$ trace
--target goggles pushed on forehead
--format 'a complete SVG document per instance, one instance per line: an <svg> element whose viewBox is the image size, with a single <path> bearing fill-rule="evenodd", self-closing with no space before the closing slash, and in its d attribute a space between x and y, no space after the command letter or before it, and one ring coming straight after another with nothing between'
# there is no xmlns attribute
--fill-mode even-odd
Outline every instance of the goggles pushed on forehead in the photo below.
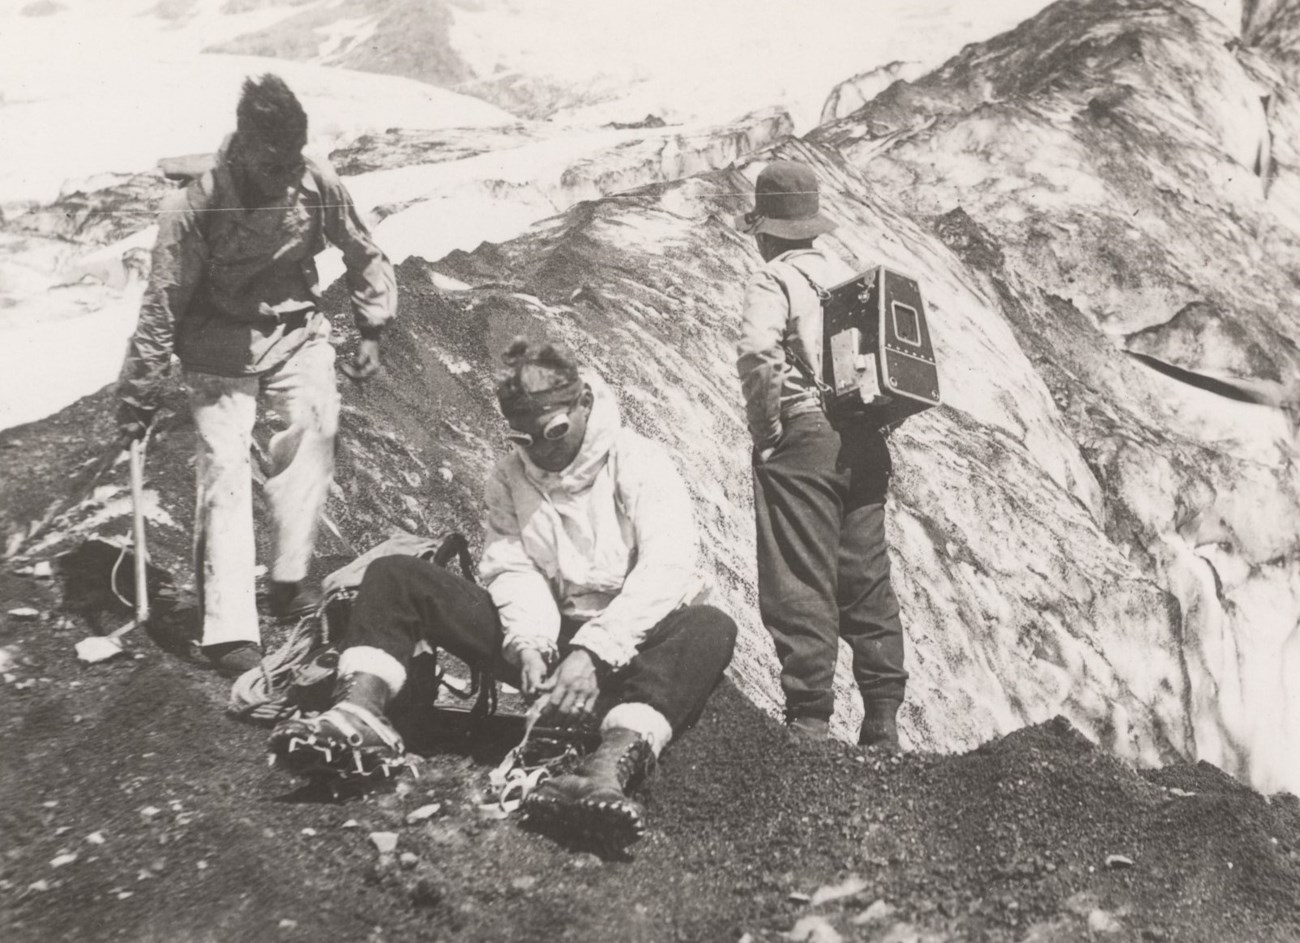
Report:
<svg viewBox="0 0 1300 943"><path fill-rule="evenodd" d="M539 436L512 428L506 432L507 441L528 449L540 440L553 441L563 438L570 431L572 424L569 414L573 407L571 406L563 412L556 415L543 426Z"/></svg>

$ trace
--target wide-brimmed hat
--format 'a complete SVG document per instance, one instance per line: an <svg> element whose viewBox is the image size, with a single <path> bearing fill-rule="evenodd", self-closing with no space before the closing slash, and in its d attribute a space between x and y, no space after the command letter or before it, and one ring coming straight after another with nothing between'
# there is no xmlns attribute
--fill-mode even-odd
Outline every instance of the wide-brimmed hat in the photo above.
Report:
<svg viewBox="0 0 1300 943"><path fill-rule="evenodd" d="M833 230L837 225L820 211L818 181L809 165L788 161L776 161L767 165L758 177L755 186L756 205L753 210L736 218L735 224L737 228L752 235L767 233L782 239L799 240L812 238Z"/></svg>

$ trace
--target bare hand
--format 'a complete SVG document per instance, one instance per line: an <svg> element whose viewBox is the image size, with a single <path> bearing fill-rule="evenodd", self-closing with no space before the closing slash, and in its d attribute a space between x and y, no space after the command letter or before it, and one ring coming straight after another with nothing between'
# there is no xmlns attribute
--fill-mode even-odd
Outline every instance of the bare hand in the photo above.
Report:
<svg viewBox="0 0 1300 943"><path fill-rule="evenodd" d="M780 443L780 439L784 434L784 429L776 434L775 438L769 439L765 445L756 445L753 450L753 460L755 464L760 465L766 463L774 453Z"/></svg>
<svg viewBox="0 0 1300 943"><path fill-rule="evenodd" d="M132 442L144 438L154 418L156 407L138 405L132 402L120 401L118 405L116 447L123 449L128 448Z"/></svg>
<svg viewBox="0 0 1300 943"><path fill-rule="evenodd" d="M593 656L584 649L575 649L560 663L549 682L553 686L543 710L543 715L557 718L561 724L573 724L594 712L599 689L596 666Z"/></svg>
<svg viewBox="0 0 1300 943"><path fill-rule="evenodd" d="M545 660L540 652L533 650L524 650L521 655L520 673L521 677L521 692L526 699L530 700L553 687L553 682L547 683L547 668Z"/></svg>
<svg viewBox="0 0 1300 943"><path fill-rule="evenodd" d="M355 382L363 382L376 374L380 368L379 340L375 339L362 339L359 343L351 364L345 363L339 366L343 373Z"/></svg>

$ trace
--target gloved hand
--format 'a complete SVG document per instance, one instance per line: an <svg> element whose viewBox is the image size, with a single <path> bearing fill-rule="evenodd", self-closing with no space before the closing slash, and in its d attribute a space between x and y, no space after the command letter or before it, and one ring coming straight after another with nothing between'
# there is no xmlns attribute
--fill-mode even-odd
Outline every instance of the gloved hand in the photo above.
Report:
<svg viewBox="0 0 1300 943"><path fill-rule="evenodd" d="M339 366L342 372L352 380L356 382L363 382L376 374L380 368L379 342L376 338L367 339L363 338L359 343L357 350L350 364L344 363Z"/></svg>
<svg viewBox="0 0 1300 943"><path fill-rule="evenodd" d="M143 438L147 432L157 410L156 406L143 406L122 399L119 403L117 415L118 442L124 447L135 441Z"/></svg>

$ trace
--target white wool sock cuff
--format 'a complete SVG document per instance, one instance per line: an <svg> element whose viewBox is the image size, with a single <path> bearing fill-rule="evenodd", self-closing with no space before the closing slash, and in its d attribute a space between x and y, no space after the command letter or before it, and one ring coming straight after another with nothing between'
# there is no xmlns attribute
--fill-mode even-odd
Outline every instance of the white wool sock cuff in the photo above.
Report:
<svg viewBox="0 0 1300 943"><path fill-rule="evenodd" d="M640 734L650 743L654 755L658 757L663 748L671 741L673 733L671 725L665 716L648 704L640 703L623 703L615 706L606 714L601 724L602 734L612 728L628 729Z"/></svg>
<svg viewBox="0 0 1300 943"><path fill-rule="evenodd" d="M340 677L356 673L364 673L379 677L387 685L390 698L396 695L404 685L407 675L406 669L394 656L378 648L369 646L355 646L345 649L340 655L338 665L338 673Z"/></svg>

